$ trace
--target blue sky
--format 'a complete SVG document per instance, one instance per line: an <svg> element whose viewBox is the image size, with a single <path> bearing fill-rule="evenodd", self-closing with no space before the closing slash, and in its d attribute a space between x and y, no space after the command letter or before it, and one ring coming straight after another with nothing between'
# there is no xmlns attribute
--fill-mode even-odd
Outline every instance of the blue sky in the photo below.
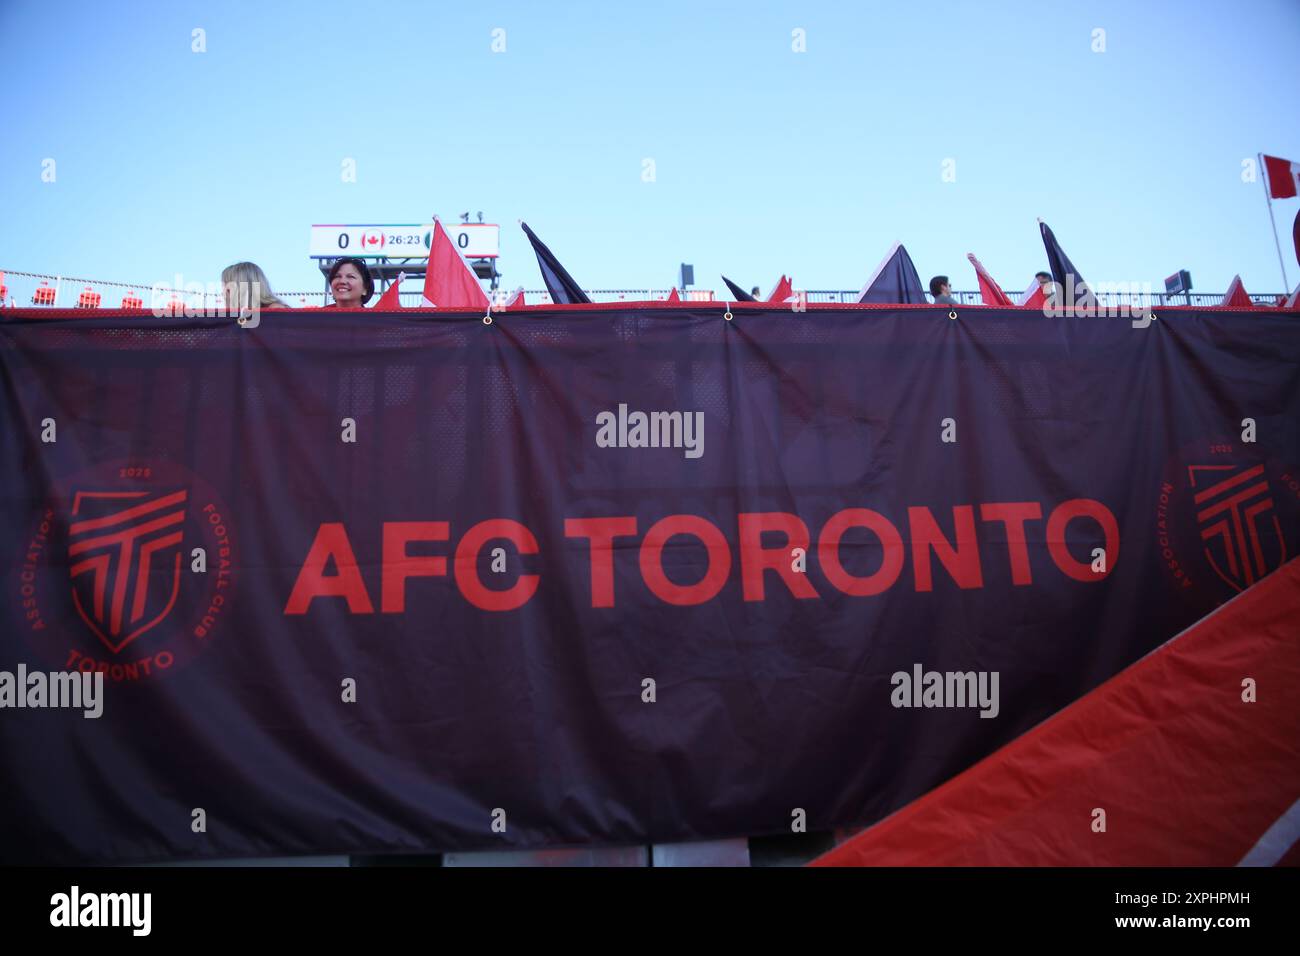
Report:
<svg viewBox="0 0 1300 956"><path fill-rule="evenodd" d="M215 281L224 265L246 257L262 264L278 291L319 290L323 285L306 251L313 222L416 222L472 210L502 224L503 285L541 286L536 264L516 223L525 218L586 288L667 287L681 260L695 263L698 286L720 288L719 272L766 290L783 271L801 288L858 288L895 239L906 244L923 277L946 271L958 288L976 288L965 254L974 251L1009 290L1020 290L1045 263L1034 219L1042 215L1090 282L1159 282L1178 268L1189 268L1198 291L1221 291L1238 271L1249 291L1280 291L1282 282L1261 184L1242 182L1242 159L1261 151L1300 160L1300 1L943 3L715 2L595 3L61 2L1 0L0 63L6 95L0 108L0 268L139 282ZM1289 237L1300 200L1274 203L1291 285L1300 280ZM206 31L206 53L191 52L194 28ZM56 182L40 181L45 158L56 159ZM346 157L356 159L357 182L340 179ZM795 28L806 30L806 53L792 52ZM505 53L491 52L495 28L505 29ZM942 182L943 160L955 160L955 182ZM1092 52L1096 28L1105 29L1105 53ZM655 162L655 182L641 178L646 158Z"/></svg>

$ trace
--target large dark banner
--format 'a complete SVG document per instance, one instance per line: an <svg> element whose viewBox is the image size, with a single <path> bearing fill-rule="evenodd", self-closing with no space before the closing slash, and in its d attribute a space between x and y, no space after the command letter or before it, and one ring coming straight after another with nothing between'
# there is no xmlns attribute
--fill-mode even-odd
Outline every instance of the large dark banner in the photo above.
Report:
<svg viewBox="0 0 1300 956"><path fill-rule="evenodd" d="M0 662L20 696L18 670L103 673L102 716L9 702L0 712L0 857L60 862L637 843L790 832L802 814L809 832L875 821L1032 727L1294 556L1300 548L1300 321L1296 313L1165 310L1145 329L1124 319L1027 317L1021 310L849 307L696 309L586 306L498 314L265 313L257 329L224 320L22 315L0 322Z"/></svg>

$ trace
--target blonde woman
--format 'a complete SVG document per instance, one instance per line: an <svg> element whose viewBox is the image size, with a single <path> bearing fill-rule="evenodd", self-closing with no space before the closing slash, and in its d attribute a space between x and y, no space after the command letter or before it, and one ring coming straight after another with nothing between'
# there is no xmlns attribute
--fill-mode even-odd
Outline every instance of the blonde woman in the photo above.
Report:
<svg viewBox="0 0 1300 956"><path fill-rule="evenodd" d="M265 309L291 308L275 295L263 270L254 263L245 261L232 264L223 270L221 279L227 310L230 314L239 315L241 324L245 321L243 316L247 311L259 312Z"/></svg>

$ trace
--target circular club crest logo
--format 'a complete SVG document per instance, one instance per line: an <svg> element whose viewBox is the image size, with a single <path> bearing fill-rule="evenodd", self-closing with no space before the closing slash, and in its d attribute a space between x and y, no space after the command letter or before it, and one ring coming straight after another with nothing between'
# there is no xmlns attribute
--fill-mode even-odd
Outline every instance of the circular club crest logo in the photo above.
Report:
<svg viewBox="0 0 1300 956"><path fill-rule="evenodd" d="M1156 534L1160 558L1180 591L1198 604L1211 607L1222 604L1292 558L1300 551L1300 471L1270 458L1253 444L1232 440L1204 440L1185 447L1166 466L1156 505Z"/></svg>
<svg viewBox="0 0 1300 956"><path fill-rule="evenodd" d="M20 564L18 583L21 627L39 655L62 670L102 671L108 681L129 682L155 678L182 667L209 643L229 613L234 585L235 550L228 510L210 486L182 466L169 462L119 462L99 467L62 482L42 508Z"/></svg>

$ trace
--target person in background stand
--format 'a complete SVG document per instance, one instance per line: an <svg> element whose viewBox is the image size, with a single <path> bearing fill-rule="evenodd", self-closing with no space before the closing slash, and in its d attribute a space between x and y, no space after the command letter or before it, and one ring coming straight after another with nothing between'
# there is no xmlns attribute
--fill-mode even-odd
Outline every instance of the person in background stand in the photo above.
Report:
<svg viewBox="0 0 1300 956"><path fill-rule="evenodd" d="M222 270L221 279L227 310L236 315L243 309L249 309L255 306L260 310L271 309L286 309L292 307L273 294L268 278L263 270L254 263L245 261L235 263ZM257 291L257 302L252 302L254 289Z"/></svg>
<svg viewBox="0 0 1300 956"><path fill-rule="evenodd" d="M361 259L348 257L335 260L328 273L328 283L334 302L324 307L362 308L374 294L374 281L365 262Z"/></svg>
<svg viewBox="0 0 1300 956"><path fill-rule="evenodd" d="M1057 288L1052 278L1051 273L1043 271L1035 272L1035 277L1043 294L1045 303L1053 302L1053 295Z"/></svg>
<svg viewBox="0 0 1300 956"><path fill-rule="evenodd" d="M956 300L951 294L951 285L947 276L940 275L932 278L929 283L929 288L935 304L956 304Z"/></svg>

